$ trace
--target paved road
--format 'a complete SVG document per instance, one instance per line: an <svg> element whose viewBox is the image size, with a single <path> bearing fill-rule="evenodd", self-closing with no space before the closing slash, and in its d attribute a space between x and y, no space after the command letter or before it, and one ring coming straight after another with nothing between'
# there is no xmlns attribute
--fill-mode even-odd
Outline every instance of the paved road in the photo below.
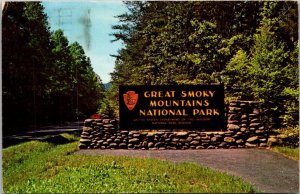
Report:
<svg viewBox="0 0 300 194"><path fill-rule="evenodd" d="M75 153L77 154L100 155L122 155L136 157L150 157L177 162L183 162L185 161L203 165L241 177L245 180L247 180L253 184L263 192L280 193L299 193L299 166L297 161L291 160L281 155L265 149L226 149L204 150L154 150L150 151L146 150L98 150L81 150Z"/></svg>
<svg viewBox="0 0 300 194"><path fill-rule="evenodd" d="M74 122L69 122L63 123L59 125L50 125L41 127L39 130L28 131L23 133L21 133L14 135L3 137L3 148L23 142L34 140L39 140L43 141L53 137L57 136L62 133L70 133L81 134L83 125L83 121L78 121Z"/></svg>

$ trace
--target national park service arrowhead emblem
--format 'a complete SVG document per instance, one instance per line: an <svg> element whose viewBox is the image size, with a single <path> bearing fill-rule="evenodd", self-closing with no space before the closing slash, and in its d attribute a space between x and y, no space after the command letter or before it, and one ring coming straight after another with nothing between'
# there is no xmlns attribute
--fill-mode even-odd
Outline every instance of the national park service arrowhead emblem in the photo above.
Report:
<svg viewBox="0 0 300 194"><path fill-rule="evenodd" d="M125 104L130 111L134 109L135 105L137 104L138 98L138 94L135 93L135 91L127 91L124 95L123 93L123 97Z"/></svg>

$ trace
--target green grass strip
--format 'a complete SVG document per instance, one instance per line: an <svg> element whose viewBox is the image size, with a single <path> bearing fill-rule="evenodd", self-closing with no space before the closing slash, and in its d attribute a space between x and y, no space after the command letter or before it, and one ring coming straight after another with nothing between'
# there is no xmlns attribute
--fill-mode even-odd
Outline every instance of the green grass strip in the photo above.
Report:
<svg viewBox="0 0 300 194"><path fill-rule="evenodd" d="M272 150L278 153L280 153L284 155L289 158L299 161L299 148L292 148L288 147L276 146L277 147L273 147Z"/></svg>
<svg viewBox="0 0 300 194"><path fill-rule="evenodd" d="M3 150L3 185L5 193L20 192L45 193L87 193L110 192L173 192L211 192L215 193L224 192L231 193L252 192L256 191L252 185L237 177L232 176L204 167L195 164L187 163L177 164L170 162L151 159L111 156L95 156L77 155L71 154L78 148L78 142L59 145L43 142L32 141L7 148Z"/></svg>

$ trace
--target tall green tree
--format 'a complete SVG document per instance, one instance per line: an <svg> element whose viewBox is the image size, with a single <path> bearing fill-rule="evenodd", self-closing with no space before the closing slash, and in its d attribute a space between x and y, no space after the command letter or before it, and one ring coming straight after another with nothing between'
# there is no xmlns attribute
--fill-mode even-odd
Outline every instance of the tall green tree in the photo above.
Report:
<svg viewBox="0 0 300 194"><path fill-rule="evenodd" d="M2 41L3 55L2 68L3 90L3 129L4 135L19 132L20 129L35 129L40 125L51 122L54 123L75 119L80 111L83 114L88 115L97 111L103 98L104 87L99 76L92 69L90 60L86 56L82 47L76 42L70 45L68 40L61 30L50 33L47 21L47 17L44 13L44 9L40 2L5 2L2 12Z"/></svg>
<svg viewBox="0 0 300 194"><path fill-rule="evenodd" d="M118 16L120 24L113 27L115 40L120 40L124 42L124 46L116 57L115 69L112 75L113 86L110 97L117 100L118 88L119 84L174 84L225 83L227 97L261 101L270 120L265 122L271 127L286 123L293 123L297 117L295 113L298 102L296 95L298 91L298 74L297 59L298 25L297 2L251 2L247 1L229 2L151 2L125 2L129 12Z"/></svg>
<svg viewBox="0 0 300 194"><path fill-rule="evenodd" d="M43 111L42 105L43 95L43 88L47 81L44 76L47 74L46 68L49 64L50 42L49 40L50 34L48 27L47 18L43 12L43 8L39 2L4 2L6 3L2 19L3 24L2 33L3 40L2 44L3 52L2 70L3 82L3 116L4 134L8 133L12 130L14 125L20 125L37 124L39 117ZM16 117L18 117L19 122L14 122Z"/></svg>
<svg viewBox="0 0 300 194"><path fill-rule="evenodd" d="M253 100L254 98L253 94L252 87L249 83L249 81L253 81L253 77L250 73L250 69L252 68L246 52L245 51L241 49L233 56L222 73L222 79L225 84L225 90L226 94L225 95L229 97L237 97L241 99L248 100Z"/></svg>
<svg viewBox="0 0 300 194"><path fill-rule="evenodd" d="M262 17L261 25L258 29L255 35L255 43L253 47L253 52L251 62L253 67L252 74L255 80L252 85L253 89L253 93L256 99L261 99L266 110L267 115L271 120L272 126L279 127L282 122L283 121L279 119L286 114L286 111L284 105L286 101L297 102L297 96L291 94L285 91L292 90L298 90L293 83L297 76L292 72L298 70L296 65L291 58L291 53L294 49L289 46L289 40L282 40L282 35L281 31L284 31L282 24L281 17L286 15L276 15L280 4L276 2L265 2L262 13L263 19Z"/></svg>
<svg viewBox="0 0 300 194"><path fill-rule="evenodd" d="M101 79L93 70L90 59L86 57L83 47L77 42L75 42L70 45L69 51L70 49L70 54L72 61L72 68L71 72L73 81L75 83L74 88L73 94L74 103L76 101L78 107L78 111L92 114L96 112L100 106L100 105L104 99L104 95L105 89Z"/></svg>
<svg viewBox="0 0 300 194"><path fill-rule="evenodd" d="M279 127L283 125L292 125L297 124L298 118L297 112L298 102L298 88L297 84L298 76L298 69L296 56L298 49L295 41L292 47L289 42L292 39L293 33L290 34L289 38L283 38L283 33L286 26L281 24L285 23L284 18L289 12L295 10L286 10L286 5L282 2L265 2L261 14L261 18L260 25L253 37L254 43L251 49L251 53L248 55L241 49L231 60L223 73L225 82L227 86L228 94L232 96L236 96L248 99L253 99L261 101L263 106L266 124L270 127ZM279 16L278 12L283 12Z"/></svg>
<svg viewBox="0 0 300 194"><path fill-rule="evenodd" d="M92 70L90 59L85 54L84 50L78 42L75 42L69 45L69 43L62 30L58 30L53 33L51 38L53 47L52 51L54 59L53 62L53 71L51 79L53 82L52 86L53 88L51 95L51 99L55 101L54 103L59 105L55 107L54 113L59 113L57 116L64 119L74 119L77 113L83 113L87 115L97 112L97 111L104 96L104 87L100 77L94 73L93 68Z"/></svg>
<svg viewBox="0 0 300 194"><path fill-rule="evenodd" d="M118 67L113 75L120 75L122 67L130 77L126 76L125 83L146 84L191 83L220 82L220 77L217 73L223 70L225 65L235 53L222 52L222 47L229 47L226 43L226 38L238 34L242 34L246 37L255 32L256 27L258 26L260 17L259 12L262 4L258 2L150 2L127 2L128 13L118 16L120 24L113 27L117 32L113 34L116 40L122 40L125 44L118 57ZM240 46L245 47L249 52L249 44L245 44L240 41Z"/></svg>

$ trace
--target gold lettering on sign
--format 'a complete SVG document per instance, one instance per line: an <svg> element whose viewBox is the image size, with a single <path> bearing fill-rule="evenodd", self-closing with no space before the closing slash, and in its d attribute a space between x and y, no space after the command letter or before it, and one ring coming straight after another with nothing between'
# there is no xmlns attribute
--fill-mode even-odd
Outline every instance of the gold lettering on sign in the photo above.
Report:
<svg viewBox="0 0 300 194"><path fill-rule="evenodd" d="M211 116L220 115L219 110L217 109L193 109L193 116L197 116L195 115L202 116Z"/></svg>
<svg viewBox="0 0 300 194"><path fill-rule="evenodd" d="M216 116L220 115L219 109L213 109L209 107L211 103L209 99L215 96L215 90L184 90L179 92L177 96L182 98L180 99L171 99L175 97L175 91L169 90L171 91L153 91L149 90L144 92L144 97L149 99L149 103L150 109L139 109L139 116L148 116L152 117L157 116L187 116L190 114L194 116ZM196 107L190 111L188 108L191 107ZM186 112L185 106L189 112ZM183 107L177 109L175 107ZM197 107L204 107L202 108L195 108Z"/></svg>
<svg viewBox="0 0 300 194"><path fill-rule="evenodd" d="M147 98L163 98L165 97L170 98L174 98L175 96L175 91L165 91L167 92L161 91L145 91L144 93L144 97Z"/></svg>
<svg viewBox="0 0 300 194"><path fill-rule="evenodd" d="M212 97L210 98L214 97L214 95L215 91L207 90L208 91L204 90L206 91L181 91L181 96L182 98L189 97Z"/></svg>
<svg viewBox="0 0 300 194"><path fill-rule="evenodd" d="M205 106L209 106L209 100L150 100L150 107L184 107L188 107Z"/></svg>
<svg viewBox="0 0 300 194"><path fill-rule="evenodd" d="M151 109L147 110L143 109L145 110L140 109L139 111L139 115L142 116L188 116L188 114L187 114L185 109Z"/></svg>

